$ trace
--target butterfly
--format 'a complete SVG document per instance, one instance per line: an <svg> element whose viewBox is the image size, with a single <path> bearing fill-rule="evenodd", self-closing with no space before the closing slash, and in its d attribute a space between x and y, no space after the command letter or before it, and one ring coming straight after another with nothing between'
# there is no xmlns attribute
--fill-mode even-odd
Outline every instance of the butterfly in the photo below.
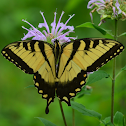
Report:
<svg viewBox="0 0 126 126"><path fill-rule="evenodd" d="M4 57L13 63L27 74L34 74L33 78L35 87L38 89L38 93L42 95L42 99L43 98L47 100L47 105L45 111L47 115L49 112L49 107L50 103L54 101L55 95L55 93L60 100L66 102L69 107L71 105L70 100L71 98L76 96L77 92L80 92L82 87L85 85L87 77L87 72L90 72L95 71L113 58L118 55L123 51L124 47L121 43L110 39L98 38L85 38L81 39L77 39L70 42L65 43L61 45L57 39L54 42L54 44L50 44L46 42L38 40L30 40L20 41L14 42L10 44L3 48L2 53Z"/></svg>

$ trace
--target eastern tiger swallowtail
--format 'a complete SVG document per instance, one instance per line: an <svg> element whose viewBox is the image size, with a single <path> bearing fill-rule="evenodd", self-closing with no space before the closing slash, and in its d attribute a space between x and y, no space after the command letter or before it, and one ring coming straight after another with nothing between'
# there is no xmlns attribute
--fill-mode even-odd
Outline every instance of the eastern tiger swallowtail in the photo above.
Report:
<svg viewBox="0 0 126 126"><path fill-rule="evenodd" d="M96 70L105 64L114 57L118 55L124 48L124 46L120 43L116 41L110 39L96 38L82 38L84 39L79 39L60 45L58 40L55 40L55 44L50 44L46 42L37 40L32 40L18 41L10 44L5 47L2 51L3 56L14 64L26 73L30 74L34 74L34 84L37 89L39 94L42 94L42 98L47 99L46 113L50 112L48 106L49 108L50 103L54 101L56 91L57 97L62 101L65 101L70 107L70 99L71 97L75 97L77 92L80 92L83 85L85 85L87 76L87 72L91 72Z"/></svg>

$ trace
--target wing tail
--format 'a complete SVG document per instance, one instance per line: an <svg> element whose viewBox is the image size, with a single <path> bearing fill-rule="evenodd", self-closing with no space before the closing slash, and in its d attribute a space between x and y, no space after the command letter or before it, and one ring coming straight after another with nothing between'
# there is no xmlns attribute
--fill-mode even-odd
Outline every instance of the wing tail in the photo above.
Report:
<svg viewBox="0 0 126 126"><path fill-rule="evenodd" d="M41 94L42 94L42 98L46 99L47 100L47 104L45 112L46 112L47 115L49 112L49 108L48 108L51 102L53 102L55 97L55 85L50 83L45 82L44 80L38 72L37 71L34 75L34 79L33 77L34 81L35 84L34 84L37 89L38 89L38 93Z"/></svg>

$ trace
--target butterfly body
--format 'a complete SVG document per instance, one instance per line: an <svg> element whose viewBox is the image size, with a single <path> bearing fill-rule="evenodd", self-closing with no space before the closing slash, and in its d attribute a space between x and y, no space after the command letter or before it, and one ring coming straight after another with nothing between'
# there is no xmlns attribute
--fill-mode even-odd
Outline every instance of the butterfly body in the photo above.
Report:
<svg viewBox="0 0 126 126"><path fill-rule="evenodd" d="M87 76L87 72L91 72L96 70L105 64L120 53L124 48L124 46L120 43L116 41L110 39L94 38L85 38L83 39L79 39L60 45L59 41L55 39L55 44L53 45L43 41L36 40L32 40L18 41L10 44L5 47L2 51L3 56L14 64L26 73L30 74L34 74L33 78L35 87L38 89L38 93L43 95L41 97L47 100L46 114L47 113L49 112L48 106L49 108L50 103L54 101L55 95L55 91L57 96L61 101L65 101L70 107L70 98L75 97L77 92L80 92L83 85L84 86L85 85Z"/></svg>
<svg viewBox="0 0 126 126"><path fill-rule="evenodd" d="M55 60L56 64L58 60L61 53L61 46L58 41L57 39L55 42L54 48L55 46L54 50Z"/></svg>

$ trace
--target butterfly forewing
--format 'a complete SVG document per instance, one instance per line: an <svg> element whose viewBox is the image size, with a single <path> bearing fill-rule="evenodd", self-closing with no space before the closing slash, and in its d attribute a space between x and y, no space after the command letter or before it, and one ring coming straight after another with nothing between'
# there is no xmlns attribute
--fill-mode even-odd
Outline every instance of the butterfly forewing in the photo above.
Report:
<svg viewBox="0 0 126 126"><path fill-rule="evenodd" d="M120 54L120 52L122 52L124 48L124 46L120 43L116 41L109 39L95 39L91 38L93 39L85 39L80 42L85 43L90 43L89 46L85 47L86 48L84 52L85 58L84 56L84 60L88 62L88 64L90 63L90 65L89 65L86 66L86 70L87 72L91 72L96 70L105 64L113 58Z"/></svg>

